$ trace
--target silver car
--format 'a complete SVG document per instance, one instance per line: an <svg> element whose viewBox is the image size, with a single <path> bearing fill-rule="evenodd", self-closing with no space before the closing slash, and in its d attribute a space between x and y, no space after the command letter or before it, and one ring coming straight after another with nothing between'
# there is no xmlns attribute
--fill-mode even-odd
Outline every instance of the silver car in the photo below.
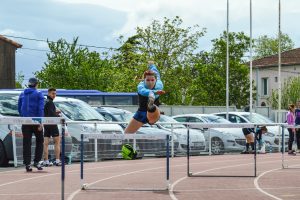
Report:
<svg viewBox="0 0 300 200"><path fill-rule="evenodd" d="M116 124L94 124L84 123L84 121L105 121L102 115L101 115L93 108L89 105L81 100L70 98L61 97L57 97L53 100L56 106L62 113L63 117L68 121L72 123L67 123L68 130L72 137L72 160L80 160L80 138L82 133L101 134L124 134L122 127ZM87 139L89 140L84 140L84 160L93 160L97 159L101 160L106 159L113 159L117 157L121 150L122 144L122 140ZM97 142L97 154L95 154L95 142ZM78 122L78 121L83 122L79 124L71 122Z"/></svg>
<svg viewBox="0 0 300 200"><path fill-rule="evenodd" d="M173 128L173 133L177 136L179 144L177 152L179 154L186 154L187 146L187 128L183 125L177 125L179 124L174 125L168 124L160 124L158 123L157 126L163 129L171 131ZM205 138L203 134L200 130L192 129L190 129L190 138L189 142L190 148L190 154L195 155L199 155L201 151L202 152L206 151L206 145ZM164 115L160 115L160 118L158 122L165 122L171 123L178 122L175 120L171 117Z"/></svg>
<svg viewBox="0 0 300 200"><path fill-rule="evenodd" d="M273 121L266 117L260 114L256 113L252 113L252 118L250 121L250 112L229 112L229 121L233 123L274 123ZM267 126L268 131L264 136L264 140L266 144L266 151L279 151L281 140L281 128L278 126ZM289 135L287 129L284 129L285 141L285 146L287 149L288 139ZM214 115L219 116L223 118L226 118L226 112L222 112L220 113L214 113Z"/></svg>
<svg viewBox="0 0 300 200"><path fill-rule="evenodd" d="M200 126L195 124L196 125L190 125L190 128L193 128L201 130L205 137L207 144L208 148L209 146L209 138L211 138L211 153L214 154L222 154L226 152L240 152L244 150L244 145L240 144L241 140L245 141L245 139L241 129L231 128L230 129L226 128L218 128L204 129ZM210 123L230 123L230 122L220 117L214 116L216 115L204 114L182 114L184 115L179 115L173 116L173 120L174 119L179 122L185 122Z"/></svg>

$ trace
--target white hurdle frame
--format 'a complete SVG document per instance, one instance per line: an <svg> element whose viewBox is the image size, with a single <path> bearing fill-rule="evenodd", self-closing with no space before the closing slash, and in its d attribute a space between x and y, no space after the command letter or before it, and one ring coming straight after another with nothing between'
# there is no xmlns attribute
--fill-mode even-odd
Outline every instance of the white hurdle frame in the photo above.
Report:
<svg viewBox="0 0 300 200"><path fill-rule="evenodd" d="M83 134L82 132L81 136L80 145L80 176L80 186L82 190L117 190L138 191L164 191L169 190L170 186L169 176L170 174L170 161L169 163L170 154L169 147L170 149L169 143L169 139L170 135L157 135L149 136L141 134L115 134L111 135L103 134L89 134L91 133ZM118 139L123 140L128 139L132 139L135 141L138 139L147 139L152 140L165 139L166 141L166 187L161 189L157 188L89 188L89 185L86 183L84 183L84 161L83 157L84 151L84 144L83 140L86 139Z"/></svg>
<svg viewBox="0 0 300 200"><path fill-rule="evenodd" d="M293 125L281 124L281 130L282 134L281 132L282 139L281 137L282 143L281 155L282 157L282 169L299 169L300 167L289 167L288 163L286 163L285 154L285 141L284 128L300 128L300 125ZM295 136L294 141L295 143L296 141L295 142L296 137Z"/></svg>

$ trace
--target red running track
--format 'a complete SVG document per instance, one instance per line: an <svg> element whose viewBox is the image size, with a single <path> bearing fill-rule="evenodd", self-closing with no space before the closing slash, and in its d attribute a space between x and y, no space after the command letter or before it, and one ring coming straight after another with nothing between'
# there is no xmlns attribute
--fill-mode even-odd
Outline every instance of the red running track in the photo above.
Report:
<svg viewBox="0 0 300 200"><path fill-rule="evenodd" d="M199 200L203 199L216 200L222 199L223 200L269 200L273 199L300 200L300 156L285 157L289 168L285 169L281 169L281 154L273 153L274 154L257 155L257 172L258 176L256 178L250 177L187 177L186 157L170 158L170 191L158 191L166 186L166 180L165 158L146 159L130 161L121 160L115 161L109 161L94 163L86 163L84 167L85 178L84 182L88 184L88 190L80 190L79 164L66 165L65 193L65 199L72 200L141 200ZM0 172L0 199L3 200L55 200L61 199L61 176L59 167L49 167L40 172L35 171L31 173L26 173L23 167L21 169ZM190 168L193 173L219 175L253 175L253 155L224 155L220 156L195 156L190 158ZM134 189L150 189L152 188L158 189L154 191L138 191Z"/></svg>

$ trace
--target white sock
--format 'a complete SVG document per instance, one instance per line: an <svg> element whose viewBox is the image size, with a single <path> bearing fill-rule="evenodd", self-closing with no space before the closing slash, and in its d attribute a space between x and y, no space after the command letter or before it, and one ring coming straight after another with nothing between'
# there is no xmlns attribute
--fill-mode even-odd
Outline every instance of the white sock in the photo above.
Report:
<svg viewBox="0 0 300 200"><path fill-rule="evenodd" d="M49 164L49 160L45 160L43 161L47 164Z"/></svg>
<svg viewBox="0 0 300 200"><path fill-rule="evenodd" d="M60 161L60 159L56 159L56 163L59 163Z"/></svg>

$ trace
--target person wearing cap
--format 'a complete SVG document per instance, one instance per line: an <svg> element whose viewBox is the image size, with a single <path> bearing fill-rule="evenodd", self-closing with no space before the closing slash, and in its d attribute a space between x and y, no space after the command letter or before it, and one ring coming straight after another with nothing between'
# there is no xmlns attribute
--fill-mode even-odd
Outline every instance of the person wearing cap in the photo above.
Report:
<svg viewBox="0 0 300 200"><path fill-rule="evenodd" d="M18 111L21 117L44 117L44 98L41 92L37 90L38 84L38 80L35 78L30 78L28 83L28 87L20 95L18 101ZM33 166L39 170L43 170L43 169L40 163L43 153L43 146L44 140L43 133L43 129L42 125L22 125L23 143L23 162L25 166L27 172L32 172L31 161L31 154L32 138L32 134L34 134L36 138L36 144L34 162Z"/></svg>

